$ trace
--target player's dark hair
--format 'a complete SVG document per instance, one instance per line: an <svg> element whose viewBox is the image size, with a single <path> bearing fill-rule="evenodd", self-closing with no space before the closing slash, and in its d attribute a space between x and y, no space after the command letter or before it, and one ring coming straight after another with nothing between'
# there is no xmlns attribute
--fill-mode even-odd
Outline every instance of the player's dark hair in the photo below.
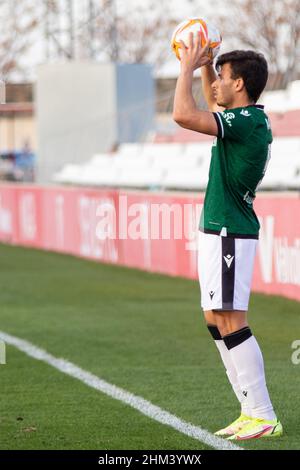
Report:
<svg viewBox="0 0 300 470"><path fill-rule="evenodd" d="M231 76L233 79L242 78L244 82L247 93L250 99L256 103L258 99L265 87L268 79L268 64L263 54L248 50L234 50L234 51L220 55L217 60L216 65L217 70L226 63L230 63L232 72Z"/></svg>

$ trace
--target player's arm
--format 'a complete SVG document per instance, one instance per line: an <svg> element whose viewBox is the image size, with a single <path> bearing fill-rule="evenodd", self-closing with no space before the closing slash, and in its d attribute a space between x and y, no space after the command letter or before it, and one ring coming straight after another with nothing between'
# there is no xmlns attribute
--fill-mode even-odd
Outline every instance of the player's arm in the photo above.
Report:
<svg viewBox="0 0 300 470"><path fill-rule="evenodd" d="M218 135L218 127L214 116L211 112L199 110L193 97L192 92L192 88L193 70L182 70L178 79L176 87L175 94L173 114L173 118L181 127L202 133L215 136Z"/></svg>
<svg viewBox="0 0 300 470"><path fill-rule="evenodd" d="M214 67L211 63L201 68L201 78L203 94L207 104L209 110L213 112L224 111L225 108L218 106L215 98L213 92L212 85L218 78Z"/></svg>
<svg viewBox="0 0 300 470"><path fill-rule="evenodd" d="M203 111L198 109L192 94L193 71L211 61L207 55L209 44L201 49L199 37L194 39L191 33L189 40L189 49L181 41L181 71L177 83L175 93L173 113L173 119L182 127L209 135L218 136L218 125L212 112Z"/></svg>

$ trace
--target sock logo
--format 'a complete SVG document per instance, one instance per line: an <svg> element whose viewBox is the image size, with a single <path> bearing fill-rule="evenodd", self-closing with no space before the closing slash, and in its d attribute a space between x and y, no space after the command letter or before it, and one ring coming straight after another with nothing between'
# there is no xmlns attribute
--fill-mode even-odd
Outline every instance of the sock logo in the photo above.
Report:
<svg viewBox="0 0 300 470"><path fill-rule="evenodd" d="M226 263L228 268L230 268L234 258L234 256L232 256L229 254L223 257Z"/></svg>
<svg viewBox="0 0 300 470"><path fill-rule="evenodd" d="M215 292L214 291L210 291L209 293L211 300L212 300L215 294Z"/></svg>
<svg viewBox="0 0 300 470"><path fill-rule="evenodd" d="M242 391L243 394L246 398L248 393L247 391Z"/></svg>

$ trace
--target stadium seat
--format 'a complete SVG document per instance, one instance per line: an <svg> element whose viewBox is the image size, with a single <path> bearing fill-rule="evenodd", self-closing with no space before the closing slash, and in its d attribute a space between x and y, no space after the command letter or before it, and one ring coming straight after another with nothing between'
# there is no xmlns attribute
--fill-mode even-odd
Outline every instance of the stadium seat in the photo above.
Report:
<svg viewBox="0 0 300 470"><path fill-rule="evenodd" d="M278 154L274 153L269 162L266 173L260 186L259 189L278 190L286 189L290 189L297 188L297 176L300 170L300 159L297 160L294 154L287 156L289 155L284 156L280 153Z"/></svg>
<svg viewBox="0 0 300 470"><path fill-rule="evenodd" d="M90 165L85 165L87 166L82 167L81 175L77 180L80 184L98 186L116 186L118 179L119 171L117 168L109 167L105 167L101 168Z"/></svg>
<svg viewBox="0 0 300 470"><path fill-rule="evenodd" d="M265 105L267 112L274 111L281 112L300 108L300 80L297 80L292 82L291 81L286 90L278 90L268 91L263 94L261 102Z"/></svg>
<svg viewBox="0 0 300 470"><path fill-rule="evenodd" d="M175 189L198 190L205 190L208 180L208 170L207 165L203 165L197 168L175 169L169 170L164 179L163 180L163 187L167 189Z"/></svg>
<svg viewBox="0 0 300 470"><path fill-rule="evenodd" d="M198 190L204 190L207 184L211 153L212 142L198 142L189 144L167 143L155 144L151 143L141 144L122 144L117 152L109 154L98 154L93 156L89 162L82 166L69 164L53 177L55 182L73 184L151 189L155 188ZM274 189L299 189L300 171L300 137L282 137L274 139L271 157L266 174L259 189L269 190Z"/></svg>
<svg viewBox="0 0 300 470"><path fill-rule="evenodd" d="M136 168L128 169L123 168L118 181L118 185L122 187L142 188L157 189L161 188L164 175L164 170L160 168L150 168L146 171L142 168Z"/></svg>
<svg viewBox="0 0 300 470"><path fill-rule="evenodd" d="M139 158L141 155L143 151L144 144L140 143L125 143L121 144L117 152L116 151L116 155L123 157L132 156L130 157L135 157Z"/></svg>
<svg viewBox="0 0 300 470"><path fill-rule="evenodd" d="M186 144L185 147L185 157L188 158L192 156L194 157L196 156L201 159L210 157L211 156L212 142L204 142L202 143L196 143Z"/></svg>
<svg viewBox="0 0 300 470"><path fill-rule="evenodd" d="M94 167L98 167L100 168L107 167L112 165L114 160L114 156L111 154L97 154L93 156L89 162L90 165Z"/></svg>
<svg viewBox="0 0 300 470"><path fill-rule="evenodd" d="M188 169L184 171L180 170L176 170L169 172L163 182L165 188L170 189L195 190L204 190L206 187L208 179L200 167L196 169Z"/></svg>
<svg viewBox="0 0 300 470"><path fill-rule="evenodd" d="M127 169L142 168L146 169L152 166L153 160L151 156L144 156L136 157L138 156L129 155L123 156L119 154L117 154L114 158L113 162L113 166L121 170L123 169Z"/></svg>
<svg viewBox="0 0 300 470"><path fill-rule="evenodd" d="M68 184L74 184L78 183L82 169L80 165L70 164L66 164L60 172L56 173L53 177L54 182Z"/></svg>
<svg viewBox="0 0 300 470"><path fill-rule="evenodd" d="M175 143L146 143L143 147L142 156L144 157L148 157L150 156L155 158L159 158L163 159L164 157L169 156L176 158L177 156L179 157L183 154L184 148L185 147L181 144Z"/></svg>

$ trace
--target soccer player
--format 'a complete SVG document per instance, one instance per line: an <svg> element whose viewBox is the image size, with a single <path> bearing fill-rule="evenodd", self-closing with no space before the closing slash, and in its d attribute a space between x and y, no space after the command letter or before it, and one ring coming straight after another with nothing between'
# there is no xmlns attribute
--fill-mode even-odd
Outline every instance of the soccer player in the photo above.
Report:
<svg viewBox="0 0 300 470"><path fill-rule="evenodd" d="M259 230L259 222L253 209L253 202L257 188L264 175L270 155L272 136L269 120L262 106L255 104L266 85L268 74L268 65L263 55L252 51L236 50L219 56L216 63L216 71L208 55L209 43L201 49L200 38L190 34L188 47L181 41L181 71L177 82L174 103L173 118L182 127L217 137L213 143L208 185L200 221L199 242L199 276L201 292L201 303L208 328L220 353L229 380L241 406L241 414L235 421L215 434L233 440L240 440L264 437L276 437L282 435L282 426L275 414L266 385L263 357L259 346L248 325L247 314L253 268ZM192 94L193 71L202 67L202 84L209 111L198 110Z"/></svg>

